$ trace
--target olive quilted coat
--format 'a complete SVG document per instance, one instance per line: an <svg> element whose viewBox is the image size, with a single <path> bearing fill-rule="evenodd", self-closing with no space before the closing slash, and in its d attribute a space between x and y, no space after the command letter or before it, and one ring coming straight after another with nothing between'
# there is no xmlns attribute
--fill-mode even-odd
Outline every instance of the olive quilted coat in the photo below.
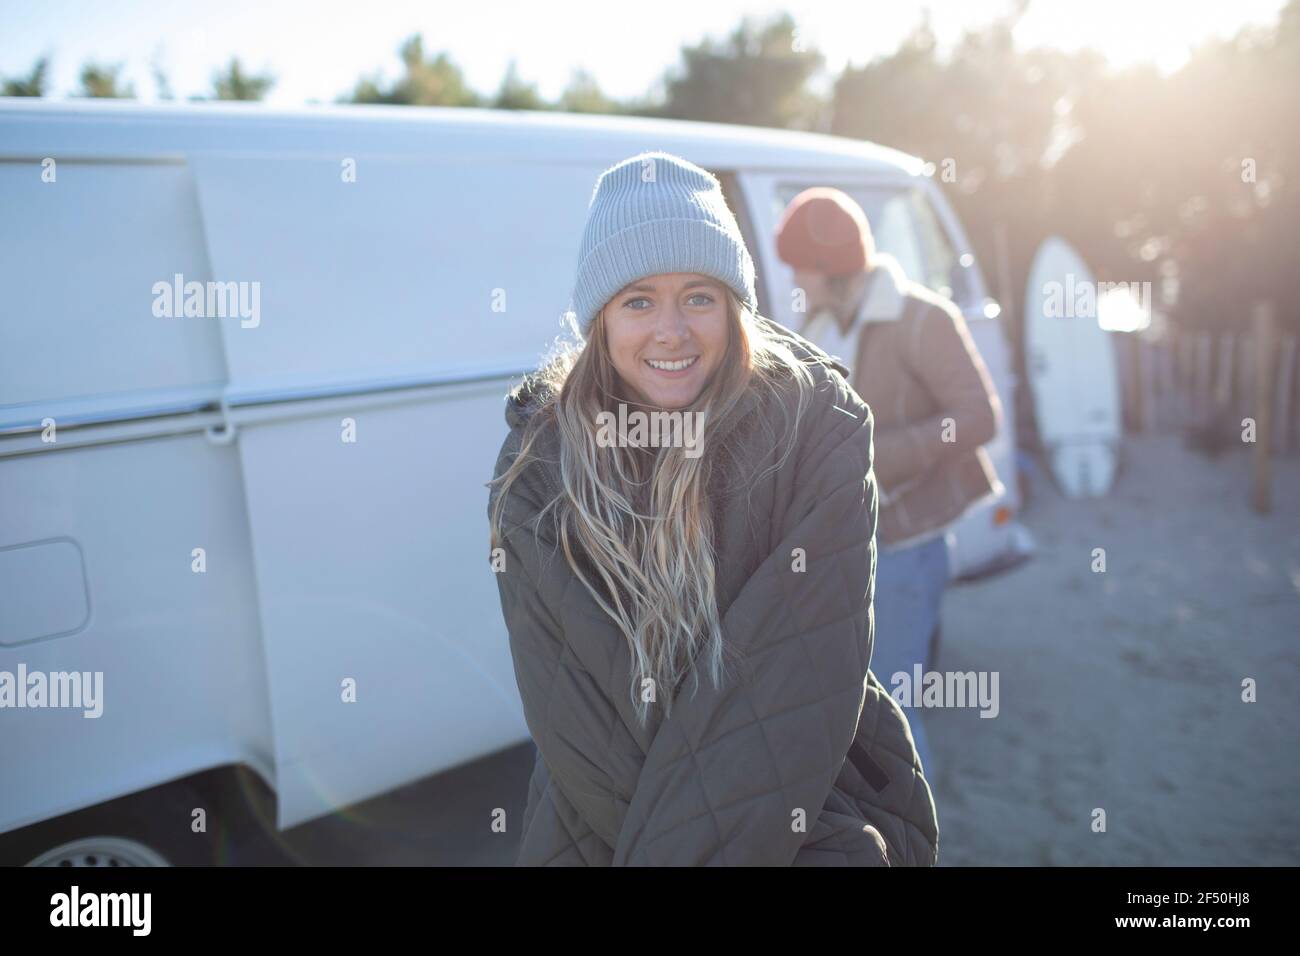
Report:
<svg viewBox="0 0 1300 956"><path fill-rule="evenodd" d="M711 482L718 599L723 638L743 656L738 676L717 689L704 671L681 682L667 716L653 704L648 725L640 726L629 694L632 657L623 635L573 574L539 510L558 491L553 434L538 440L542 460L527 468L509 491L503 521L504 569L496 573L526 723L538 749L523 818L518 865L932 865L937 859L938 828L934 803L901 709L868 669L873 640L872 602L877 508L870 411L846 382L847 370L814 345L770 319L765 321L807 365L817 385L789 457L777 471L757 476L780 455L766 422L781 422L778 399L793 418L796 391L784 382L779 399L750 390L729 466L714 473L745 476L746 482ZM523 425L539 397L522 387L507 398L506 418L511 428L495 468L499 476L517 452Z"/></svg>

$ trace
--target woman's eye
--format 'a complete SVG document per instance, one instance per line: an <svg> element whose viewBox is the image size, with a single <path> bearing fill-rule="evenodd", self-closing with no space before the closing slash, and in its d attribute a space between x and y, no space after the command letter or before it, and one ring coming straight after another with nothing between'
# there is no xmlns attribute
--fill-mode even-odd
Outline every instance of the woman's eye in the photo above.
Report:
<svg viewBox="0 0 1300 956"><path fill-rule="evenodd" d="M626 307L638 302L642 302L649 303L648 299L644 297L636 297L626 300L623 305ZM635 310L641 310L640 307L634 307Z"/></svg>
<svg viewBox="0 0 1300 956"><path fill-rule="evenodd" d="M698 305L707 305L711 304L715 301L712 296L706 293L695 293L690 296L690 300L701 299L705 301L692 303Z"/></svg>

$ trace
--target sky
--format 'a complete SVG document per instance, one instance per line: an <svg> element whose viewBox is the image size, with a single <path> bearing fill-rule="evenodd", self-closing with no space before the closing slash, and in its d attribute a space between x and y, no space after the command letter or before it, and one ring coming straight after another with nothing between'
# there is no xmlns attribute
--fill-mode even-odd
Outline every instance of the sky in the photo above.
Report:
<svg viewBox="0 0 1300 956"><path fill-rule="evenodd" d="M178 99L211 92L211 73L235 54L248 70L273 72L278 81L266 100L283 107L333 99L350 92L360 76L378 73L390 80L401 74L397 49L404 38L422 32L426 53L445 51L462 69L470 86L485 95L496 91L512 57L523 80L536 83L544 99L556 99L577 67L590 71L606 94L620 99L646 94L680 58L680 48L708 37L723 40L746 15L762 20L788 9L799 28L800 41L824 54L829 75L892 51L919 21L926 6L941 47L953 44L965 29L978 27L1004 13L1010 0L794 0L787 4L736 0L656 0L643 6L627 0L476 0L460 2L250 0L144 2L140 0L0 0L0 75L26 75L40 54L51 54L50 92L61 97L75 91L84 61L124 62L124 73L142 100L156 99L153 64L163 68ZM1035 0L1014 34L1019 47L1097 48L1119 67L1145 60L1168 72L1182 64L1192 46L1210 36L1230 36L1243 26L1272 24L1284 0Z"/></svg>

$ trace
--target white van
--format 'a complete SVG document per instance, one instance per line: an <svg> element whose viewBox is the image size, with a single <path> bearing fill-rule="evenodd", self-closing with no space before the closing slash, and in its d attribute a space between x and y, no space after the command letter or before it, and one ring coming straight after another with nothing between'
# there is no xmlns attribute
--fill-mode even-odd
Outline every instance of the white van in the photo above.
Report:
<svg viewBox="0 0 1300 956"><path fill-rule="evenodd" d="M588 201L602 169L643 149L665 149L718 174L756 260L761 311L792 325L789 270L775 258L772 233L785 202L807 185L837 185L860 200L883 247L914 275L958 300L1001 391L1006 420L991 448L1008 496L969 515L958 528L957 573L996 561L1008 549L1015 502L1011 363L963 229L917 159L861 141L740 126L532 112L351 106L282 111L251 104L145 105L115 102L0 99L0 701L7 673L10 701L0 712L0 834L218 768L250 767L275 792L282 829L527 739L487 550L486 485L504 434L503 395L561 330ZM138 837L124 813L119 837Z"/></svg>

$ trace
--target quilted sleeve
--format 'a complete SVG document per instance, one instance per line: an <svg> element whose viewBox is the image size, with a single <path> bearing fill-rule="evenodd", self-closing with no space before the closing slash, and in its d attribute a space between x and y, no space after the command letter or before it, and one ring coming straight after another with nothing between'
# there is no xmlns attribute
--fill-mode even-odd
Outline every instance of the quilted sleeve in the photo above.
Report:
<svg viewBox="0 0 1300 956"><path fill-rule="evenodd" d="M832 790L854 737L863 704L872 640L871 606L875 561L876 484L871 469L872 414L836 375L833 402L824 399L818 434L803 446L789 500L772 532L777 543L740 591L722 620L723 635L745 658L737 676L718 689L702 674L697 687L688 677L647 753L615 851L613 865L803 865L830 849L841 858L886 865L878 832L837 806ZM801 548L807 565L801 570L795 551Z"/></svg>
<svg viewBox="0 0 1300 956"><path fill-rule="evenodd" d="M616 842L627 803L602 765L609 748L608 732L618 718L613 704L594 677L583 667L566 640L552 609L559 607L569 578L556 567L565 559L530 525L517 525L503 534L504 569L495 573L526 724L550 773L551 785L558 789L589 827L612 850ZM507 502L507 516L513 510Z"/></svg>

